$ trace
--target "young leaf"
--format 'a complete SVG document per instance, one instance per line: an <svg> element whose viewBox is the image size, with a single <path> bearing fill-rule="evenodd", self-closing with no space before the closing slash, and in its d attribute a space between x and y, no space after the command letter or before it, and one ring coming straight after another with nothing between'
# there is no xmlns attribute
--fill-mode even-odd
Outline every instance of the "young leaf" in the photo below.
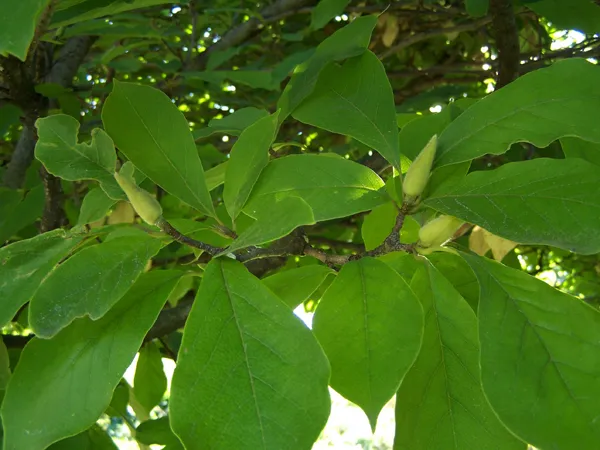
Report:
<svg viewBox="0 0 600 450"><path fill-rule="evenodd" d="M330 274L336 274L333 270L323 265L315 265L304 266L289 270L283 271L262 279L264 284L293 310L299 305L310 298L311 294L313 294Z"/></svg>
<svg viewBox="0 0 600 450"><path fill-rule="evenodd" d="M310 448L320 433L329 415L330 403L328 390L329 368L326 358L312 334L283 302L267 289L239 263L225 259L213 259L206 268L201 286L186 325L178 363L173 377L170 407L171 425L188 450L210 448L216 450L242 447L255 449Z"/></svg>
<svg viewBox="0 0 600 450"><path fill-rule="evenodd" d="M16 242L10 245L0 248L0 328L10 322L17 312L32 296L42 281L61 259L67 256L70 251L82 240L82 236L71 235L60 229L39 235L33 238Z"/></svg>
<svg viewBox="0 0 600 450"><path fill-rule="evenodd" d="M554 289L544 282L525 273L475 255L463 254L464 258L474 271L481 287L478 316L481 357L480 361L482 385L487 398L500 419L516 435L537 448L571 449L580 447L595 448L600 447L600 423L598 419L598 400L600 392L600 313L578 299Z"/></svg>
<svg viewBox="0 0 600 450"><path fill-rule="evenodd" d="M161 246L160 240L145 236L136 235L120 237L83 249L58 267L43 282L31 300L29 311L29 322L36 335L43 338L50 338L78 317L89 316L93 321L101 318L127 291L144 270L148 260L158 252Z"/></svg>
<svg viewBox="0 0 600 450"><path fill-rule="evenodd" d="M313 90L320 72L330 61L339 61L363 53L369 44L371 35L377 21L377 16L371 15L357 18L320 43L315 52L307 61L298 67L278 101L277 108L281 110L279 117L279 123L283 122Z"/></svg>
<svg viewBox="0 0 600 450"><path fill-rule="evenodd" d="M313 211L315 221L320 221L343 217L369 210L386 202L385 194L378 192L385 185L380 177L366 167L342 158L327 157L322 155L303 154L284 157L271 161L263 171L244 209L247 214L255 218L273 216L273 207L279 199L287 197L299 197L305 200Z"/></svg>
<svg viewBox="0 0 600 450"><path fill-rule="evenodd" d="M210 169L205 172L205 177L208 190L211 191L224 183L225 179L228 162L226 161Z"/></svg>
<svg viewBox="0 0 600 450"><path fill-rule="evenodd" d="M112 199L100 188L93 188L85 196L82 203L79 216L77 223L78 225L82 225L92 223L104 218L113 206L115 205L116 201Z"/></svg>
<svg viewBox="0 0 600 450"><path fill-rule="evenodd" d="M187 121L183 115L164 93L151 87L115 81L112 93L108 96L102 111L102 119L105 128L118 147L137 168L166 191L182 200L207 215L215 216L213 205L204 177L204 171Z"/></svg>
<svg viewBox="0 0 600 450"><path fill-rule="evenodd" d="M345 264L321 300L313 318L313 330L328 357L332 368L331 387L364 410L374 431L379 412L395 393L405 375L415 360L420 348L423 331L423 312L418 300L402 277L384 263L366 256L358 261Z"/></svg>
<svg viewBox="0 0 600 450"><path fill-rule="evenodd" d="M163 366L161 353L157 346L153 343L149 341L140 351L136 366L133 389L135 397L140 404L148 413L160 402L167 388L167 381Z"/></svg>
<svg viewBox="0 0 600 450"><path fill-rule="evenodd" d="M14 55L22 61L25 61L28 52L29 46L34 36L36 26L41 14L49 3L49 0L24 0L26 1L16 3L6 1L0 2L0 55L10 54Z"/></svg>
<svg viewBox="0 0 600 450"><path fill-rule="evenodd" d="M503 154L514 142L529 142L538 147L545 147L555 140L564 136L576 136L592 142L600 142L600 127L596 126L595 116L592 112L596 110L600 93L600 68L582 59L573 58L557 62L550 67L534 71L519 78L513 82L479 101L469 108L449 125L440 136L437 156L435 164L441 166L470 160L488 154ZM577 83L573 82L573 73L577 73Z"/></svg>
<svg viewBox="0 0 600 450"><path fill-rule="evenodd" d="M365 216L361 229L361 234L365 247L367 251L372 250L381 245L392 230L394 226L398 212L396 205L392 202L388 202L373 209L370 213Z"/></svg>
<svg viewBox="0 0 600 450"><path fill-rule="evenodd" d="M313 212L309 204L301 197L288 196L282 198L275 203L270 205L272 209L268 215L263 212L258 216L256 221L240 234L230 246L218 256L230 253L240 249L254 245L258 245L272 241L286 236L299 226L304 225L312 225L316 223Z"/></svg>
<svg viewBox="0 0 600 450"><path fill-rule="evenodd" d="M538 159L507 164L493 171L482 171L469 174L462 182L449 185L424 201L426 205L444 213L478 225L496 235L519 243L551 245L584 254L591 254L600 252L600 234L587 232L597 227L600 210L600 175L596 166L574 157L566 160Z"/></svg>
<svg viewBox="0 0 600 450"><path fill-rule="evenodd" d="M100 129L93 129L91 143L78 143L79 122L71 116L58 114L36 120L39 138L34 151L36 158L41 161L49 172L58 177L71 181L90 179L98 181L108 196L114 200L124 200L126 197L114 178L117 158L113 142L106 132Z"/></svg>
<svg viewBox="0 0 600 450"><path fill-rule="evenodd" d="M109 435L99 426L95 423L91 428L76 435L52 444L47 450L118 450L118 448Z"/></svg>
<svg viewBox="0 0 600 450"><path fill-rule="evenodd" d="M93 424L108 406L114 390L139 348L145 335L155 321L167 298L180 276L181 271L153 271L143 275L113 309L97 322L86 318L78 319L50 340L35 338L27 344L20 358L19 363L10 381L2 407L4 450L41 449L63 438L82 432Z"/></svg>
<svg viewBox="0 0 600 450"><path fill-rule="evenodd" d="M169 417L162 417L155 420L148 420L142 423L137 427L135 435L136 440L141 443L147 445L155 444L164 445L171 450L179 449L183 450L183 447L179 440L172 431L169 422Z"/></svg>
<svg viewBox="0 0 600 450"><path fill-rule="evenodd" d="M227 165L223 198L226 208L233 222L241 211L262 171L269 161L269 150L274 139L278 125L277 120L278 112L260 119L243 131L231 150L230 159Z"/></svg>
<svg viewBox="0 0 600 450"><path fill-rule="evenodd" d="M332 63L323 69L314 90L295 110L292 115L296 120L334 132L350 136L379 152L395 167L400 171L400 153L398 147L398 131L393 93L383 66L375 54L367 50L362 54L346 61L343 66Z"/></svg>
<svg viewBox="0 0 600 450"><path fill-rule="evenodd" d="M416 274L411 283L411 288L420 300L424 311L425 325L422 347L414 364L404 379L396 397L396 427L394 443L394 450L447 449L525 449L526 445L515 438L499 421L487 402L482 391L478 364L479 346L477 335L477 319L472 309L444 276L427 262Z"/></svg>

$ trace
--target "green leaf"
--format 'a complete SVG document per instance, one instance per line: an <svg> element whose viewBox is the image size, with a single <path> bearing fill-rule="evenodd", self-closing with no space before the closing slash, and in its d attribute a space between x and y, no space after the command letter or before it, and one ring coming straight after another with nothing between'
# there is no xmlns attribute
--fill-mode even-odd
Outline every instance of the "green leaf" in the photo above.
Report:
<svg viewBox="0 0 600 450"><path fill-rule="evenodd" d="M82 432L93 424L109 405L113 391L138 350L145 335L153 324L180 275L180 271L151 271L141 276L132 288L114 308L97 322L88 318L78 319L50 340L35 338L27 344L20 358L19 363L9 383L2 409L2 416L4 428L4 450L41 449L63 438Z"/></svg>
<svg viewBox="0 0 600 450"><path fill-rule="evenodd" d="M209 191L213 190L225 182L225 178L228 162L226 161L206 171L205 174L206 183Z"/></svg>
<svg viewBox="0 0 600 450"><path fill-rule="evenodd" d="M544 0L527 2L527 7L552 22L552 25L560 29L572 29L579 30L585 33L592 34L600 31L600 8L593 1L585 0L571 0L567 3L562 0Z"/></svg>
<svg viewBox="0 0 600 450"><path fill-rule="evenodd" d="M473 311L477 312L479 299L479 285L476 277L468 264L459 256L454 254L443 252L437 252L426 257L440 273L451 283L454 288L468 303L471 307Z"/></svg>
<svg viewBox="0 0 600 450"><path fill-rule="evenodd" d="M600 68L582 59L573 58L557 62L550 67L534 71L521 77L499 90L480 100L455 119L441 134L438 141L438 150L435 165L441 166L466 161L488 154L503 154L514 142L529 142L538 147L545 147L557 139L566 136L575 136L591 142L600 142L600 131L591 112L596 110L600 97ZM573 73L577 73L577 83L573 82Z"/></svg>
<svg viewBox="0 0 600 450"><path fill-rule="evenodd" d="M161 353L157 346L153 343L149 342L140 350L135 373L133 390L136 398L141 405L149 414L152 410L162 399L167 387L167 381L163 366Z"/></svg>
<svg viewBox="0 0 600 450"><path fill-rule="evenodd" d="M164 0L83 0L61 8L59 2L58 11L52 17L51 28L65 27L78 22L90 21L94 19L109 15L113 15L130 10L168 3Z"/></svg>
<svg viewBox="0 0 600 450"><path fill-rule="evenodd" d="M82 240L82 236L72 235L63 230L59 229L25 240L19 241L7 246L0 248L0 328L10 322L17 312L33 295L42 281L62 258L66 257L71 250Z"/></svg>
<svg viewBox="0 0 600 450"><path fill-rule="evenodd" d="M423 330L423 312L418 300L408 285L395 271L379 260L366 257L358 261L345 264L319 303L313 321L313 331L325 351L332 368L331 387L364 410L374 431L379 412L395 393L405 375L415 360L420 349Z"/></svg>
<svg viewBox="0 0 600 450"><path fill-rule="evenodd" d="M50 338L78 317L89 316L93 321L101 318L127 291L144 270L148 260L158 252L161 246L160 240L145 236L121 236L100 244L85 248L63 263L45 279L31 300L29 311L29 322L36 335L43 338Z"/></svg>
<svg viewBox="0 0 600 450"><path fill-rule="evenodd" d="M266 110L253 107L246 107L235 111L235 112L220 119L213 119L208 123L208 127L197 130L193 132L194 139L197 140L208 137L216 133L222 133L235 136L239 136L242 132L245 129L259 120L269 115Z"/></svg>
<svg viewBox="0 0 600 450"><path fill-rule="evenodd" d="M105 128L117 146L137 168L166 191L209 216L215 216L213 205L204 177L204 171L187 121L183 115L164 93L151 87L115 81L112 93L108 97L102 111L102 118Z"/></svg>
<svg viewBox="0 0 600 450"><path fill-rule="evenodd" d="M316 291L330 274L336 274L333 270L324 265L308 265L277 273L263 279L262 282L285 303L293 310L299 305L310 298L312 294Z"/></svg>
<svg viewBox="0 0 600 450"><path fill-rule="evenodd" d="M36 122L39 138L35 148L35 157L42 162L48 171L54 175L70 181L89 179L98 181L108 196L115 200L126 199L125 195L114 178L114 174L117 160L114 145L110 137L102 129L93 129L92 134L92 139L90 143L77 143L79 127L79 122L71 116L60 114L38 119Z"/></svg>
<svg viewBox="0 0 600 450"><path fill-rule="evenodd" d="M273 82L271 71L263 70L230 70L228 71L214 71L192 72L184 72L183 76L189 80L193 84L198 81L205 81L220 86L227 80L234 84L243 84L255 89L274 90L279 90L279 86Z"/></svg>
<svg viewBox="0 0 600 450"><path fill-rule="evenodd" d="M494 234L520 243L550 245L584 254L591 254L600 252L600 233L588 233L597 227L600 210L600 174L597 167L580 159L575 158L566 160L538 159L507 164L493 171L472 172L462 182L450 185L447 190L439 190L431 197L425 200L425 204L439 211L478 225Z"/></svg>
<svg viewBox="0 0 600 450"><path fill-rule="evenodd" d="M48 4L49 0L25 0L17 3L8 1L0 2L0 55L12 54L22 61L25 61L31 41L33 40L35 30L40 16Z"/></svg>
<svg viewBox="0 0 600 450"><path fill-rule="evenodd" d="M474 17L478 17L486 15L488 11L489 4L489 0L465 0L465 6L468 14Z"/></svg>
<svg viewBox="0 0 600 450"><path fill-rule="evenodd" d="M277 132L278 125L277 121L278 112L260 119L243 131L231 150L226 172L223 198L227 211L234 222L245 204L262 171L269 161L269 150Z"/></svg>
<svg viewBox="0 0 600 450"><path fill-rule="evenodd" d="M580 158L596 165L600 165L600 143L588 142L577 138L569 137L565 137L560 139L561 146L566 157L569 158Z"/></svg>
<svg viewBox="0 0 600 450"><path fill-rule="evenodd" d="M3 243L15 235L25 227L32 224L42 215L45 197L43 185L38 185L24 194L20 191L13 190L0 187L0 243Z"/></svg>
<svg viewBox="0 0 600 450"><path fill-rule="evenodd" d="M240 249L254 245L258 245L284 237L290 233L299 226L304 225L311 225L316 223L313 211L308 203L301 197L288 196L284 197L272 204L270 214L261 215L257 216L257 220L239 235L237 239L224 251L218 256L234 252Z"/></svg>
<svg viewBox="0 0 600 450"><path fill-rule="evenodd" d="M208 448L216 450L244 447L253 449L310 448L319 435L327 420L330 408L328 387L329 367L326 358L313 335L285 304L266 288L239 263L225 259L213 259L207 267L197 297L187 321L172 384L170 405L171 425L188 450Z"/></svg>
<svg viewBox="0 0 600 450"><path fill-rule="evenodd" d="M150 420L143 422L137 427L135 435L136 440L141 443L147 445L156 444L168 446L172 446L172 448L179 448L183 450L183 447L178 439L172 431L169 422L169 417L163 417L155 420Z"/></svg>
<svg viewBox="0 0 600 450"><path fill-rule="evenodd" d="M600 424L598 420L598 397L600 393L600 313L578 299L559 291L519 270L512 269L490 260L473 255L462 255L474 271L481 287L479 306L479 337L481 348L480 364L482 385L487 398L499 418L516 435L536 448L563 449L600 447Z"/></svg>
<svg viewBox="0 0 600 450"><path fill-rule="evenodd" d="M487 402L481 387L478 362L479 348L477 333L477 318L467 303L444 276L427 262L417 273L411 283L411 288L421 301L425 317L425 323L422 347L417 359L404 379L397 393L395 415L396 425L394 450L447 449L525 449L526 445L515 438L500 422Z"/></svg>
<svg viewBox="0 0 600 450"><path fill-rule="evenodd" d="M402 252L391 252L378 257L379 260L385 263L397 273L408 283L409 283L420 266L414 255Z"/></svg>
<svg viewBox="0 0 600 450"><path fill-rule="evenodd" d="M414 160L429 141L435 134L439 135L451 122L452 120L450 107L446 107L440 112L436 114L431 114L420 116L416 119L409 122L400 130L399 137L399 149L402 154L412 161Z"/></svg>
<svg viewBox="0 0 600 450"><path fill-rule="evenodd" d="M369 210L387 201L385 194L378 191L384 187L384 183L379 176L366 167L346 159L329 157L321 155L305 154L301 155L292 155L272 160L263 171L243 211L252 217L268 217L273 215L273 208L277 201L286 197L299 197L306 201L313 212L315 221L320 221L343 217Z"/></svg>
<svg viewBox="0 0 600 450"><path fill-rule="evenodd" d="M394 227L398 210L396 206L393 202L388 202L373 209L370 213L365 216L361 229L361 234L366 250L369 251L374 249L383 243L386 238L391 232Z"/></svg>
<svg viewBox="0 0 600 450"><path fill-rule="evenodd" d="M15 125L20 124L19 119L22 114L21 109L14 105L9 103L7 103L0 106L0 137L4 136L10 128L11 126Z"/></svg>
<svg viewBox="0 0 600 450"><path fill-rule="evenodd" d="M350 0L320 0L316 7L312 10L310 27L314 30L318 30L324 27L330 20L339 15L342 14L349 1Z"/></svg>
<svg viewBox="0 0 600 450"><path fill-rule="evenodd" d="M339 61L354 56L362 54L369 45L371 34L377 21L377 15L359 17L320 43L312 57L298 67L278 101L277 108L281 110L279 118L281 124L313 90L320 72L330 61Z"/></svg>
<svg viewBox="0 0 600 450"><path fill-rule="evenodd" d="M1 405L4 396L4 392L11 376L10 361L8 351L0 335L0 403Z"/></svg>
<svg viewBox="0 0 600 450"><path fill-rule="evenodd" d="M81 433L74 436L55 443L48 447L49 450L118 450L117 446L105 431L96 424L89 429Z"/></svg>
<svg viewBox="0 0 600 450"><path fill-rule="evenodd" d="M350 59L341 66L331 63L322 70L314 90L295 110L292 115L296 120L336 133L350 136L379 152L395 167L400 171L400 154L398 148L398 131L393 93L382 64L375 54L367 50L361 55Z"/></svg>
<svg viewBox="0 0 600 450"><path fill-rule="evenodd" d="M111 198L100 188L93 188L87 193L82 202L79 216L77 224L79 225L83 225L95 222L106 217L111 208L115 205L116 201Z"/></svg>

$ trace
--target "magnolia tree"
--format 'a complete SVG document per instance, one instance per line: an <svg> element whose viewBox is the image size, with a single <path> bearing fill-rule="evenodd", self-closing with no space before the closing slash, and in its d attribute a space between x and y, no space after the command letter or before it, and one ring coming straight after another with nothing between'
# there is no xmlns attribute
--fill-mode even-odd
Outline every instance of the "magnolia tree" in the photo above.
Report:
<svg viewBox="0 0 600 450"><path fill-rule="evenodd" d="M113 428L99 425L100 417L124 422L142 449L154 443L169 449L311 449L329 419L331 388L361 408L374 430L381 409L395 396L395 449L549 449L600 448L600 314L597 309L600 241L600 71L594 58L600 54L600 8L592 1L445 0L382 2L278 0L267 3L193 0L167 4L160 0L19 0L0 3L0 152L3 186L0 191L0 399L4 450L115 449ZM161 358L177 360L169 394ZM298 307L315 314L310 328L293 313ZM138 353L133 387L122 377Z"/></svg>

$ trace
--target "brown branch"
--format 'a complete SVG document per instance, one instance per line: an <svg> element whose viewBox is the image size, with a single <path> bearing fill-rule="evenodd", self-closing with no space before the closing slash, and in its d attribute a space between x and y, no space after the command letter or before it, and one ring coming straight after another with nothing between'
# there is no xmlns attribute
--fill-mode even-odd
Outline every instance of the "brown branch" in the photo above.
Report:
<svg viewBox="0 0 600 450"><path fill-rule="evenodd" d="M213 246L209 244L193 239L183 234L176 229L167 221L161 217L156 224L162 231L170 236L177 241L182 243L191 247L197 248L213 256L214 256L222 252L224 249L220 247Z"/></svg>
<svg viewBox="0 0 600 450"><path fill-rule="evenodd" d="M490 0L490 13L492 17L492 26L498 51L498 73L496 85L496 89L500 88L515 80L518 77L520 69L520 55L519 36L515 18L515 14L512 0Z"/></svg>
<svg viewBox="0 0 600 450"><path fill-rule="evenodd" d="M65 224L66 218L62 205L63 199L63 192L60 179L47 172L47 170L42 166L40 173L44 187L45 195L45 204L40 226L40 232L43 233L59 228Z"/></svg>

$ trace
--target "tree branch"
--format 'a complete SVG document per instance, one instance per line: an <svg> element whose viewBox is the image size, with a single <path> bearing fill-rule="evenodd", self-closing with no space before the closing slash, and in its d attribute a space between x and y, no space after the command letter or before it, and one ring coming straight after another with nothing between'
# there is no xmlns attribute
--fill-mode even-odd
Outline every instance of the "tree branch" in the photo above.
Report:
<svg viewBox="0 0 600 450"><path fill-rule="evenodd" d="M520 68L520 50L518 29L516 23L514 9L512 0L490 0L490 11L492 18L492 26L496 41L496 45L498 50L498 75L496 85L496 89L500 88L515 80L518 77Z"/></svg>

